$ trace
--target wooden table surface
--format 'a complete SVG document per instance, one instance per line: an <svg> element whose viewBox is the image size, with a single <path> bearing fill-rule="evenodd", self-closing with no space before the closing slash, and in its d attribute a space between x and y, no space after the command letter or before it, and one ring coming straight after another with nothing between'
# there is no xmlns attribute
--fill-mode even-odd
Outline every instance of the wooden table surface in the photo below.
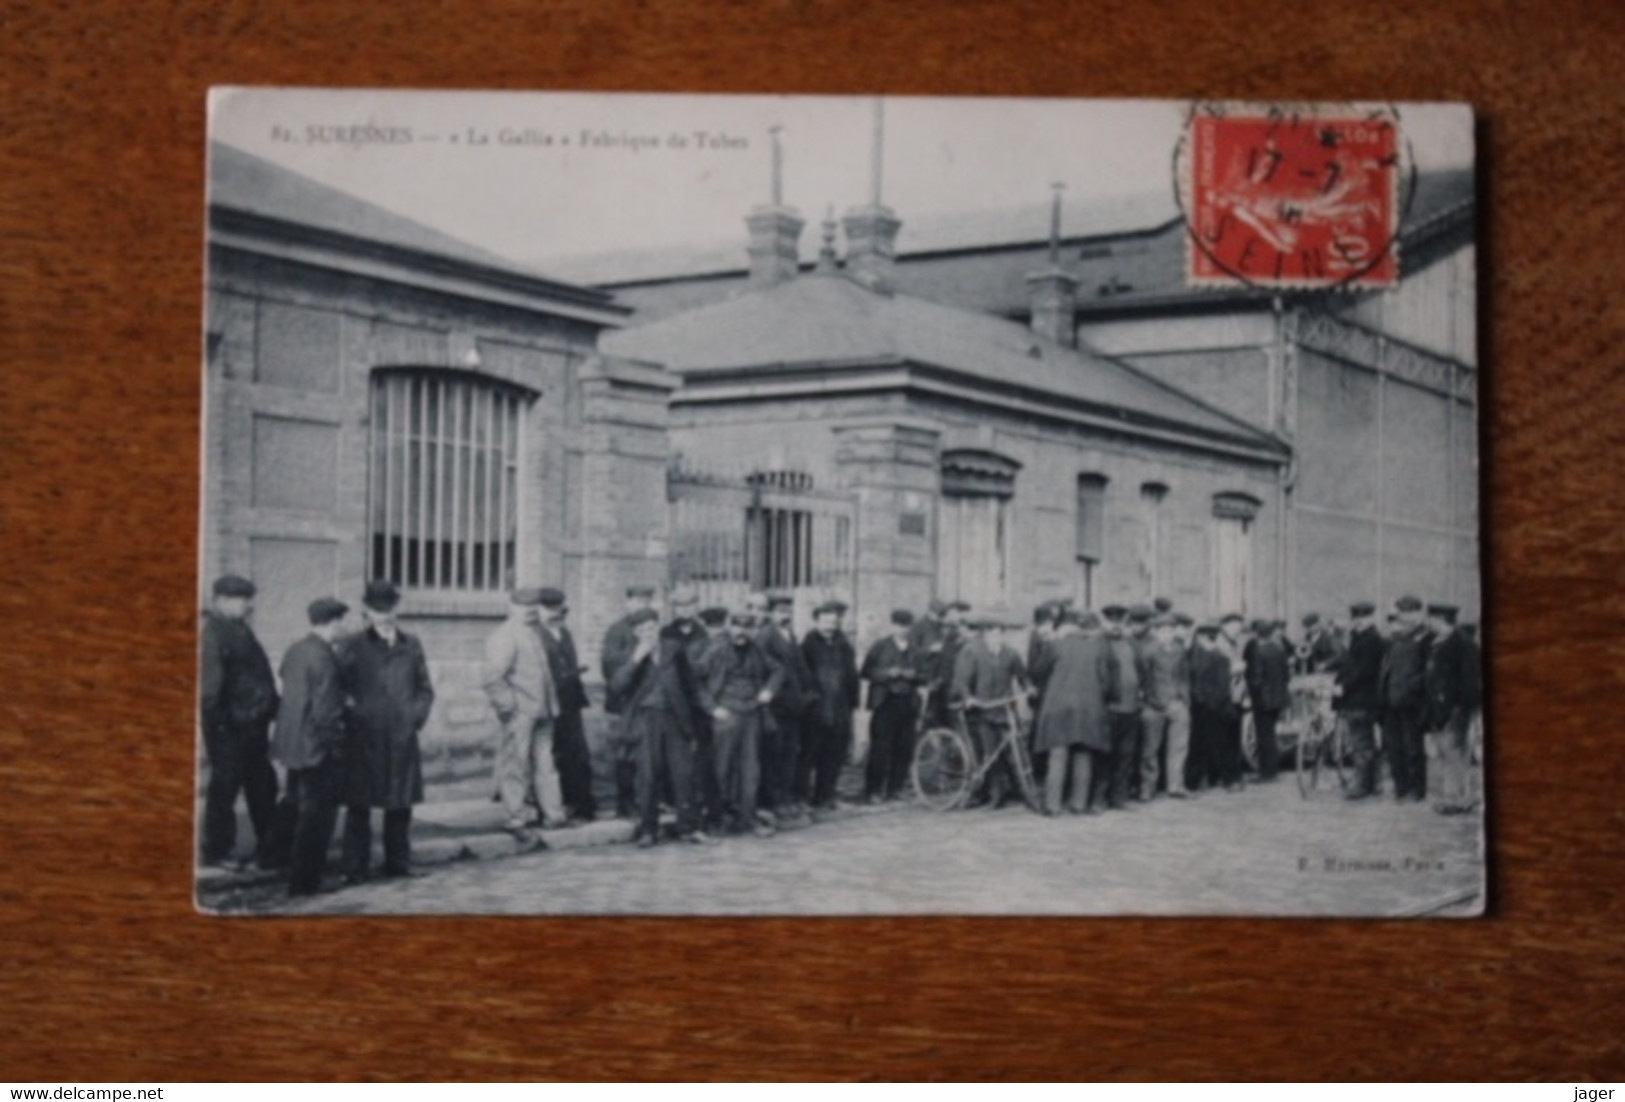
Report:
<svg viewBox="0 0 1625 1102"><path fill-rule="evenodd" d="M1625 7L1607 2L1516 4L1061 3L1014 0L903 3L584 0L535 3L3 3L0 506L7 572L0 637L0 1076L53 1082L217 1078L869 1077L1618 1078L1625 1075L1625 807L1619 714L1625 671L1625 362L1620 189L1625 180ZM205 88L223 83L782 92L1470 100L1482 112L1486 511L1489 517L1493 917L1475 922L1052 921L216 920L191 911L195 582Z"/></svg>

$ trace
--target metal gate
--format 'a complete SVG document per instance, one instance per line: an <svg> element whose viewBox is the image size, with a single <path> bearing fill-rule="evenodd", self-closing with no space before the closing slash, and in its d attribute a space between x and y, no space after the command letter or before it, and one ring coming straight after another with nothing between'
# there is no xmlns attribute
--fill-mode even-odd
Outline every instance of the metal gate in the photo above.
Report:
<svg viewBox="0 0 1625 1102"><path fill-rule="evenodd" d="M675 465L668 473L668 500L670 504L669 582L694 587L702 603L740 608L751 591L786 590L795 596L799 620L812 605L832 599L855 603L856 498L849 492L818 489L807 471L783 470L725 473Z"/></svg>

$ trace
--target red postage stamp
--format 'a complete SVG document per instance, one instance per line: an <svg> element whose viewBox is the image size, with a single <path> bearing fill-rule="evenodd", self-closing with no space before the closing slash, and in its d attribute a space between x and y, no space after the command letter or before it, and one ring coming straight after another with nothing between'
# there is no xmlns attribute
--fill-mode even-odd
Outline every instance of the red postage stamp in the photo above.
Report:
<svg viewBox="0 0 1625 1102"><path fill-rule="evenodd" d="M1193 286L1224 287L1247 285L1284 288L1385 287L1397 283L1401 150L1397 115L1380 111L1334 115L1267 108L1199 111L1192 115L1183 152L1182 198L1188 220L1187 277Z"/></svg>

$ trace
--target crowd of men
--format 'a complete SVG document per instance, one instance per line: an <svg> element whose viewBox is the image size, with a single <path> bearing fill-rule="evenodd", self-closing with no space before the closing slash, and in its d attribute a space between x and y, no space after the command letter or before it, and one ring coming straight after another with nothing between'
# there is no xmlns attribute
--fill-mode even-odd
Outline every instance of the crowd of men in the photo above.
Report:
<svg viewBox="0 0 1625 1102"><path fill-rule="evenodd" d="M639 847L667 840L712 845L720 834L771 835L836 808L839 775L853 752L854 718L862 702L871 713L861 799L879 803L908 796L916 739L924 728L963 724L983 759L994 761L970 802L998 809L1017 795L1018 779L1002 744L1031 709L1026 740L1042 784L1042 813L1100 814L1141 802L1244 787L1241 716L1252 715L1257 780L1274 781L1280 756L1276 725L1291 706L1294 673L1330 674L1352 748L1351 800L1376 796L1385 755L1398 801L1423 801L1429 794L1423 736L1435 735L1441 813L1468 811L1468 730L1480 703L1478 650L1456 626L1456 608L1401 597L1382 631L1370 602L1352 605L1346 636L1311 613L1301 645L1286 639L1284 623L1230 616L1199 624L1165 600L1093 611L1047 601L1027 626L977 614L964 602L934 601L920 618L901 608L861 661L842 626L847 607L832 600L813 609L813 629L797 639L790 593L753 593L743 609L701 608L693 589L675 587L663 622L651 586L631 586L625 614L606 632L600 660L618 816L635 821ZM341 872L349 884L369 876L372 812L382 811L384 876L411 876L411 808L424 798L419 736L435 699L423 647L395 621L400 592L389 581L371 581L363 594L364 629L343 636L347 605L326 597L309 605L310 633L287 649L278 679L247 621L255 591L248 579L219 578L201 629L201 721L210 770L202 829L202 860L234 868L236 797L245 795L260 866L288 868L290 894L319 891L339 807L345 808ZM482 682L501 729L494 771L507 831L532 844L598 816L583 713L590 705L561 590L524 586L511 591L508 616L485 643ZM280 801L273 758L287 770ZM1025 656L1008 633L1027 629Z"/></svg>

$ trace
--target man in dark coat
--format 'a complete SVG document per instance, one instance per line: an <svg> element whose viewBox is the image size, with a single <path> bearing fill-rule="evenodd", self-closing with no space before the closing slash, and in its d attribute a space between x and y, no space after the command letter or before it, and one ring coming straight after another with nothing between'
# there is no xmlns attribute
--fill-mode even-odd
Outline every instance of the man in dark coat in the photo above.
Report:
<svg viewBox="0 0 1625 1102"><path fill-rule="evenodd" d="M902 795L907 784L914 751L914 735L918 717L918 686L921 680L916 654L909 641L909 633L914 621L913 613L900 609L891 614L892 633L876 642L865 657L860 676L869 682L868 705L871 711L869 751L866 763L864 797L866 802L887 801Z"/></svg>
<svg viewBox="0 0 1625 1102"><path fill-rule="evenodd" d="M797 814L796 774L802 743L802 729L816 696L812 675L793 630L794 599L787 593L776 593L769 596L769 618L758 627L756 642L766 655L782 669L783 677L778 691L774 696L763 722L762 789L760 804L778 818L793 817Z"/></svg>
<svg viewBox="0 0 1625 1102"><path fill-rule="evenodd" d="M1336 664L1338 694L1334 706L1343 718L1349 737L1353 779L1346 796L1353 801L1376 795L1379 783L1375 725L1380 706L1379 686L1385 643L1375 624L1375 605L1362 601L1350 606L1351 626L1348 647Z"/></svg>
<svg viewBox="0 0 1625 1102"><path fill-rule="evenodd" d="M1105 636L1117 660L1117 681L1108 710L1112 741L1108 809L1121 810L1128 806L1139 771L1141 733L1141 710L1140 667L1138 649L1125 630L1126 607L1108 604L1101 612L1105 622Z"/></svg>
<svg viewBox="0 0 1625 1102"><path fill-rule="evenodd" d="M1116 656L1100 632L1100 622L1096 613L1066 611L1055 636L1039 656L1040 666L1031 671L1035 679L1042 676L1047 685L1034 730L1034 753L1047 756L1044 814L1058 815L1069 782L1071 791L1065 806L1072 814L1099 813L1105 798L1111 742L1107 709L1117 682Z"/></svg>
<svg viewBox="0 0 1625 1102"><path fill-rule="evenodd" d="M639 817L637 844L645 848L659 842L659 805L662 788L669 788L676 806L678 837L691 842L708 845L712 839L701 830L695 805L694 756L699 699L696 673L689 659L688 640L671 625L662 629L653 610L643 610L630 617L637 638L633 652L615 673L611 687L622 703L623 714L639 752L637 780Z"/></svg>
<svg viewBox="0 0 1625 1102"><path fill-rule="evenodd" d="M1240 713L1232 689L1232 663L1228 646L1221 641L1219 625L1208 623L1197 628L1195 645L1190 654L1192 747L1186 781L1192 790L1222 786L1228 791L1243 787L1240 741Z"/></svg>
<svg viewBox="0 0 1625 1102"><path fill-rule="evenodd" d="M781 687L785 673L754 641L755 619L749 612L731 613L726 634L713 641L700 672L698 688L702 706L712 719L717 782L729 828L737 834L749 830L761 838L775 833L772 824L758 819L762 717Z"/></svg>
<svg viewBox="0 0 1625 1102"><path fill-rule="evenodd" d="M581 665L573 637L565 623L568 607L564 593L557 588L545 587L540 592L541 614L535 626L544 647L557 695L559 710L555 719L552 750L560 781L562 797L571 819L589 823L596 818L596 802L593 790L592 764L582 716L589 703L581 675L585 668Z"/></svg>
<svg viewBox="0 0 1625 1102"><path fill-rule="evenodd" d="M1382 734L1394 783L1396 800L1422 802L1427 796L1426 758L1423 739L1427 718L1427 697L1425 677L1430 640L1422 617L1423 603L1412 595L1400 597L1395 606L1399 624L1388 642L1379 676L1379 698L1382 709Z"/></svg>
<svg viewBox="0 0 1625 1102"><path fill-rule="evenodd" d="M918 656L921 675L928 690L926 706L928 722L933 726L952 726L951 701L953 676L958 654L965 641L965 619L970 607L965 601L932 600L927 615L917 620L911 631L910 644Z"/></svg>
<svg viewBox="0 0 1625 1102"><path fill-rule="evenodd" d="M429 717L435 696L425 654L417 638L400 629L395 613L400 599L398 588L386 579L368 582L363 599L369 627L349 640L339 660L353 708L346 750L346 807L343 852L346 878L353 882L366 878L371 854L371 808L383 809L384 875L394 877L415 877L410 860L410 830L413 805L423 801L423 785L419 736Z"/></svg>
<svg viewBox="0 0 1625 1102"><path fill-rule="evenodd" d="M694 798L702 822L708 825L719 825L723 815L721 795L716 783L713 730L710 716L699 706L697 696L691 726L693 731L692 764L689 775L696 788ZM662 630L662 637L679 643L684 648L688 665L696 678L713 641L713 635L698 610L698 594L690 586L680 585L669 595L672 619Z"/></svg>
<svg viewBox="0 0 1625 1102"><path fill-rule="evenodd" d="M1002 702L1028 689L1027 671L1019 655L1004 640L1005 625L992 616L980 616L970 622L970 638L958 652L954 668L953 687L954 696L965 704L967 725L983 762L993 759L1009 730L1010 712ZM1016 784L1011 761L1006 754L1000 753L986 776L983 790L976 794L976 800L995 810L1003 806Z"/></svg>
<svg viewBox="0 0 1625 1102"><path fill-rule="evenodd" d="M805 729L797 790L808 794L810 805L817 810L832 810L835 805L838 779L851 743L853 714L859 702L859 682L855 651L838 624L847 607L840 601L829 601L815 610L815 628L803 639L802 651L818 696Z"/></svg>
<svg viewBox="0 0 1625 1102"><path fill-rule="evenodd" d="M1302 623L1305 634L1303 643L1294 649L1294 659L1305 673L1335 672L1343 656L1345 649L1332 625L1322 620L1317 612L1309 612L1303 616Z"/></svg>
<svg viewBox="0 0 1625 1102"><path fill-rule="evenodd" d="M1480 708L1482 697L1481 660L1478 648L1456 629L1457 609L1453 605L1433 604L1427 608L1429 627L1433 635L1425 672L1428 717L1427 728L1433 735L1440 775L1440 799L1434 809L1443 815L1470 812L1475 806L1468 789L1469 733L1473 715Z"/></svg>
<svg viewBox="0 0 1625 1102"><path fill-rule="evenodd" d="M653 607L654 586L637 584L626 588L626 614L606 631L601 652L601 673L605 687L605 709L610 717L607 741L615 776L617 816L631 820L636 812L636 747L627 735L626 725L622 717L622 701L610 687L618 670L630 657L636 646L636 635L631 622L633 615Z"/></svg>
<svg viewBox="0 0 1625 1102"><path fill-rule="evenodd" d="M278 708L278 695L269 660L248 622L256 589L247 579L228 574L214 582L212 607L202 614L200 633L200 724L210 768L201 833L203 863L235 869L236 818L235 805L238 793L244 793L260 859L269 860L276 818L277 780L269 758L268 728Z"/></svg>
<svg viewBox="0 0 1625 1102"><path fill-rule="evenodd" d="M1290 655L1273 621L1257 620L1253 624L1254 639L1246 651L1245 675L1254 721L1257 769L1260 782L1274 782L1277 778L1280 754L1276 731L1280 715L1290 705Z"/></svg>
<svg viewBox="0 0 1625 1102"><path fill-rule="evenodd" d="M343 787L344 695L339 664L334 648L348 606L330 597L312 601L307 611L311 631L285 652L280 671L283 692L271 751L287 770L288 796L295 810L291 849L289 895L309 895L319 892Z"/></svg>

